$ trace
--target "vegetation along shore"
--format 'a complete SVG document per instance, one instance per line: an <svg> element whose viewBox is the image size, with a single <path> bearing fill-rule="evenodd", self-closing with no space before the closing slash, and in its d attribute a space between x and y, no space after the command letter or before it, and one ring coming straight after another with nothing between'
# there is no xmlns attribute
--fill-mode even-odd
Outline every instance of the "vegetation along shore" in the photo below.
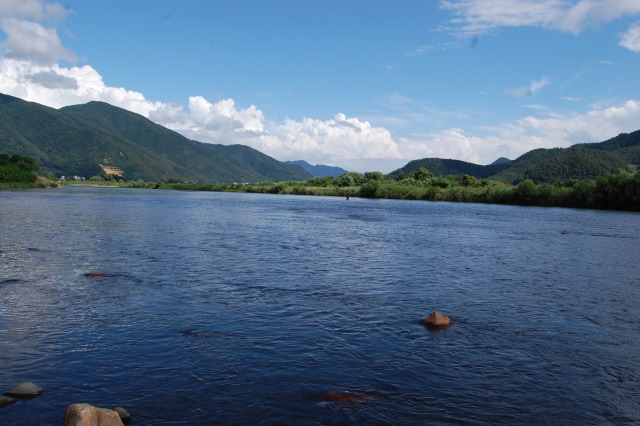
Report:
<svg viewBox="0 0 640 426"><path fill-rule="evenodd" d="M116 176L95 176L84 184L113 185L130 188L148 188L178 190L214 191L327 196L438 201L485 203L536 206L640 211L640 171L631 172L623 170L616 174L608 174L593 180L580 180L572 179L550 183L535 184L532 180L526 179L515 185L489 179L479 179L471 175L437 177L423 167L407 175L401 174L393 178L380 172L367 172L363 174L352 172L345 173L337 177L316 177L302 181L269 181L252 184L225 184L185 183L177 179L172 179L147 182L142 180L127 181Z"/></svg>
<svg viewBox="0 0 640 426"><path fill-rule="evenodd" d="M514 185L486 178L480 179L467 174L460 176L453 175L438 177L425 168L420 168L408 174L385 175L380 172L348 172L336 177L315 177L301 181L267 181L250 184L188 183L176 178L153 181L136 180L128 181L120 176L107 174L95 176L86 181L66 180L57 181L54 176L36 176L37 165L31 157L0 153L0 189L17 188L39 188L54 187L60 184L78 184L105 185L132 188L260 193L416 200L503 204L518 205L640 211L640 171L621 170L618 174L608 174L592 180L582 180L570 179L553 183L536 184L529 178Z"/></svg>

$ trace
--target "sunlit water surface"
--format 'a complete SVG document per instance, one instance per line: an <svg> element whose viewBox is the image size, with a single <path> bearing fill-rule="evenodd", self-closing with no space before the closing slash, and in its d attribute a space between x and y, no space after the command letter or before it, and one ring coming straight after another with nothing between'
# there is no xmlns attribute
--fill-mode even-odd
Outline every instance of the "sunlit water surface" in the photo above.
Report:
<svg viewBox="0 0 640 426"><path fill-rule="evenodd" d="M66 406L80 401L107 408L123 406L134 416L131 425L210 424L392 424L509 423L587 424L640 423L640 215L619 212L402 201L77 187L0 194L0 393L28 380L46 389L40 397L0 408L0 425L60 425ZM436 308L455 320L454 325L436 334L418 322ZM359 403L324 402L324 393L348 391L368 395ZM90 272L115 276L89 277Z"/></svg>

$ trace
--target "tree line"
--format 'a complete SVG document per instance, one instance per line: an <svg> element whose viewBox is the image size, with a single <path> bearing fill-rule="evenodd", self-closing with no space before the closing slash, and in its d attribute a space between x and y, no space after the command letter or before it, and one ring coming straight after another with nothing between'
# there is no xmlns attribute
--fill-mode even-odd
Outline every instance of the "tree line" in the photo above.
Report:
<svg viewBox="0 0 640 426"><path fill-rule="evenodd" d="M35 174L39 167L32 158L15 154L11 156L5 153L0 153L0 183L31 183L35 182L37 178Z"/></svg>
<svg viewBox="0 0 640 426"><path fill-rule="evenodd" d="M581 180L571 179L549 183L536 184L532 179L526 179L515 185L488 179L479 179L470 175L438 177L425 168L419 168L408 175L400 174L393 178L376 171L363 173L349 172L336 177L316 177L303 181L270 181L251 184L221 184L187 183L176 177L165 181L146 182L142 180L128 182L123 180L108 180L104 183L126 187L187 190L239 192L375 198L482 203L540 206L640 211L640 171L622 170L618 173L605 175L593 180Z"/></svg>
<svg viewBox="0 0 640 426"><path fill-rule="evenodd" d="M514 185L486 178L481 179L467 174L438 177L422 166L408 174L400 173L393 177L377 171L364 173L348 172L336 177L314 177L304 181L268 181L250 184L246 183L223 184L189 183L177 178L147 182L141 179L130 181L115 175L97 175L89 179L89 183L135 188L239 192L352 197L506 204L519 205L640 211L640 170L625 169L613 174L607 174L591 180L570 179L548 183L537 184L531 179L526 179ZM38 164L30 157L0 153L0 187L7 187L8 182L35 186Z"/></svg>

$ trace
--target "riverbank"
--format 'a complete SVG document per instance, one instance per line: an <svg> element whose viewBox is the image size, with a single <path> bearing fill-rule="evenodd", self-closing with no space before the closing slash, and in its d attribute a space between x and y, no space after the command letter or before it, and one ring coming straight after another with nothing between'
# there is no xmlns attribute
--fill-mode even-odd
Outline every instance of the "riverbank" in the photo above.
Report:
<svg viewBox="0 0 640 426"><path fill-rule="evenodd" d="M525 180L516 185L512 185L497 181L477 178L468 175L440 177L428 176L422 179L407 177L400 179L391 179L377 172L363 174L348 173L336 178L331 177L315 178L304 181L279 181L242 184L169 183L165 182L125 181L87 182L86 184L124 187L131 188L148 188L174 190L260 193L346 197L460 202L496 204L634 211L640 211L640 172L615 174L603 176L594 181L584 181L570 180L553 183L536 184L530 180Z"/></svg>
<svg viewBox="0 0 640 426"><path fill-rule="evenodd" d="M37 176L35 181L31 182L0 182L0 190L13 189L34 189L53 188L62 186L59 182L53 181L42 176Z"/></svg>

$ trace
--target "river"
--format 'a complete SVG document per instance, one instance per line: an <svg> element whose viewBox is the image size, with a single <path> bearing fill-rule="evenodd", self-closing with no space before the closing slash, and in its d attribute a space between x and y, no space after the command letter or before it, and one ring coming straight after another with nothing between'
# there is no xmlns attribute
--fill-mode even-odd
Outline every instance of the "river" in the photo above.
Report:
<svg viewBox="0 0 640 426"><path fill-rule="evenodd" d="M106 408L123 406L133 415L130 425L273 424L621 424L640 424L640 213L435 202L84 187L66 187L57 189L0 192L0 394L28 380L45 389L39 397L0 408L0 425L60 425L67 405L82 402ZM453 325L432 333L419 322L436 309L453 318ZM325 395L346 392L361 395L356 402L330 401Z"/></svg>

